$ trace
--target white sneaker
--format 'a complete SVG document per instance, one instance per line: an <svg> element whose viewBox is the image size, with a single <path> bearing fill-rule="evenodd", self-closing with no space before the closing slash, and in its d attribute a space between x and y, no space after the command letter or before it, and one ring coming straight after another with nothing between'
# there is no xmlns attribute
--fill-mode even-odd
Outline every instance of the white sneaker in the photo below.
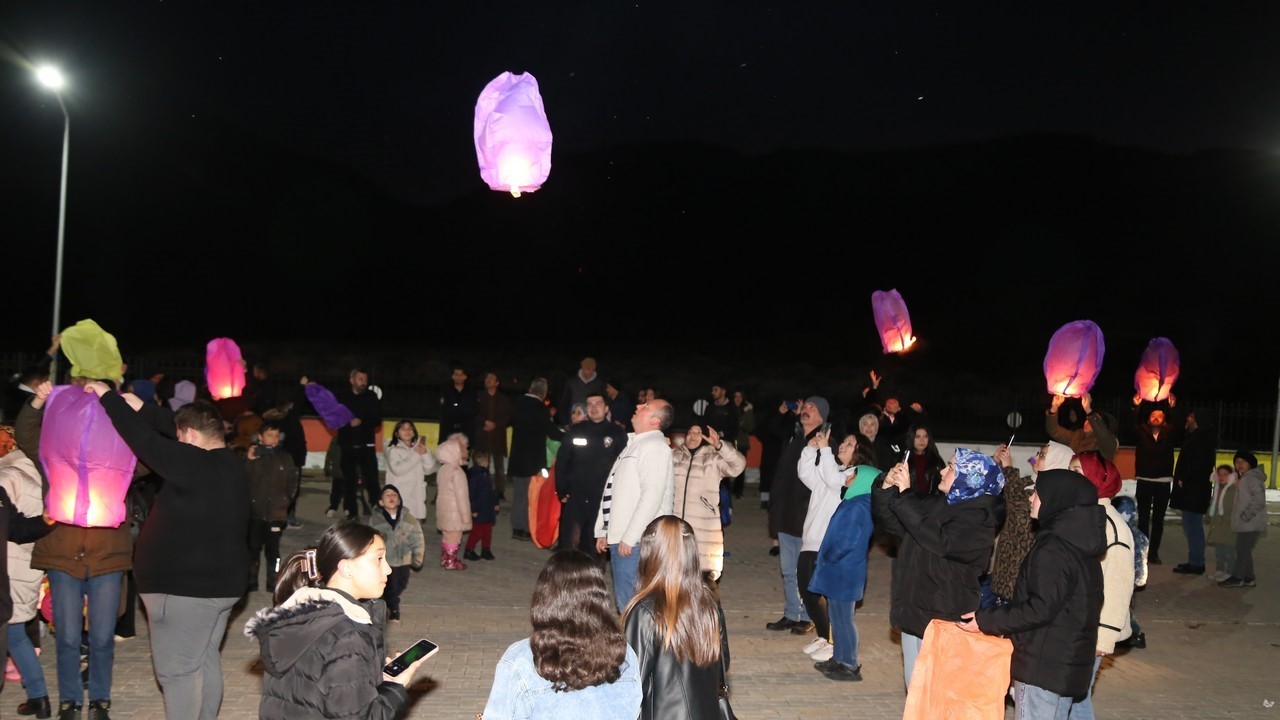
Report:
<svg viewBox="0 0 1280 720"><path fill-rule="evenodd" d="M815 653L820 652L832 646L825 638L819 637L809 643L803 648L803 652L808 656L813 657Z"/></svg>
<svg viewBox="0 0 1280 720"><path fill-rule="evenodd" d="M325 516L329 518L332 518L336 516L336 511L333 509L327 509L325 512Z"/></svg>
<svg viewBox="0 0 1280 720"><path fill-rule="evenodd" d="M824 641L824 646L810 655L813 660L819 662L824 662L829 660L833 657L834 651L834 645L828 642Z"/></svg>

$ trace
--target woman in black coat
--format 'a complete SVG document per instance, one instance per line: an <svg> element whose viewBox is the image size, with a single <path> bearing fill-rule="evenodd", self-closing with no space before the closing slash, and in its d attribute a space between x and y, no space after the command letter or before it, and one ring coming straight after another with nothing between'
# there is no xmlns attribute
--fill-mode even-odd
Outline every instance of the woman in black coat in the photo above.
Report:
<svg viewBox="0 0 1280 720"><path fill-rule="evenodd" d="M1067 716L1074 699L1082 699L1088 693L1092 677L1104 585L1100 560L1106 549L1105 510L1098 504L1096 488L1084 475L1068 470L1050 470L1039 473L1031 499L1031 517L1039 521L1035 544L1022 563L1011 602L969 613L960 627L968 631L1010 637L1014 647L1010 672L1014 683L1015 719Z"/></svg>
<svg viewBox="0 0 1280 720"><path fill-rule="evenodd" d="M901 631L905 683L908 688L926 626L934 619L957 620L980 607L980 576L988 570L997 533L1004 523L1003 472L993 458L959 447L941 473L939 493L920 495L912 490L908 466L901 461L889 470L882 485L873 492L873 510L876 524L901 540L898 556L893 560L890 622Z"/></svg>

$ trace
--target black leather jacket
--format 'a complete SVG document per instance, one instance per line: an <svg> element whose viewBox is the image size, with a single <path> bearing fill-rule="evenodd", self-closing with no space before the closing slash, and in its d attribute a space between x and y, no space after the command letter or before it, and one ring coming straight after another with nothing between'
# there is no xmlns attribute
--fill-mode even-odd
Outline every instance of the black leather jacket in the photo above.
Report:
<svg viewBox="0 0 1280 720"><path fill-rule="evenodd" d="M627 617L626 630L628 643L636 653L639 661L639 672L643 689L643 699L640 720L719 720L718 694L721 680L721 663L717 662L705 668L698 667L688 661L680 662L668 651L662 648L658 630L655 625L651 601L644 601L637 605ZM717 606L721 637L721 651L725 668L729 667L729 648L723 611Z"/></svg>

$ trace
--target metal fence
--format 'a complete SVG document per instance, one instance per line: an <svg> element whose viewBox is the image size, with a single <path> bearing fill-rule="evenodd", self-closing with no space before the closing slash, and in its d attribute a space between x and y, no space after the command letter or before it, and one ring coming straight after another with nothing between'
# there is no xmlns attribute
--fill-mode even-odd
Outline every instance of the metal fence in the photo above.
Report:
<svg viewBox="0 0 1280 720"><path fill-rule="evenodd" d="M1020 442L1038 442L1044 438L1043 414L1048 398L1043 394L1024 394L985 388L980 391L941 394L929 399L926 409L935 437L946 442L1004 442L1012 432L1010 418L1022 418L1016 432ZM1179 397L1180 406L1205 408L1213 413L1212 422L1218 429L1220 450L1248 449L1260 453L1270 453L1276 420L1275 404L1240 402L1205 402ZM438 419L445 383L424 381L420 372L408 367L373 367L373 380L383 391L383 409L385 418ZM125 357L126 364L149 375L162 371L168 380L189 379L203 386L203 358ZM706 388L673 377L664 389L664 396L674 404L678 428L695 420L691 405L705 394ZM1130 398L1094 397L1094 408L1108 412L1118 420L1120 444L1128 446L1134 445ZM0 353L0 365L8 374L37 361L41 356L28 353ZM346 375L310 375L310 379L332 389L347 385ZM290 393L296 387L297 377L275 377L279 393ZM835 396L829 398L836 411L850 415L861 410ZM525 387L503 386L503 391L515 397L524 392ZM552 378L551 399L559 398L558 378ZM855 397L851 385L835 393Z"/></svg>

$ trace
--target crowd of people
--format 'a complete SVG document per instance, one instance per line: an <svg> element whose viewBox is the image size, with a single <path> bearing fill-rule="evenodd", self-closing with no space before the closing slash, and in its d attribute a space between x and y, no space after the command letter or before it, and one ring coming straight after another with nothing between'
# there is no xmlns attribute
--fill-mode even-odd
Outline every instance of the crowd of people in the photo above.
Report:
<svg viewBox="0 0 1280 720"><path fill-rule="evenodd" d="M411 702L408 690L423 659L388 673L385 627L401 619L400 599L429 554L425 528L434 514L443 571L465 571L467 561L494 560L491 537L504 506L513 538L552 549L532 592L530 637L514 642L499 659L484 717L729 718L729 642L721 601L732 500L741 498L752 438L760 442L760 489L782 581L782 616L766 629L815 636L802 649L825 679L861 681L856 610L866 591L868 555L881 551L892 557L889 620L901 637L903 687L910 712L928 718L948 711L934 669L946 653L968 652L948 637L991 636L1008 672L968 702L1001 710L1012 701L1017 718L1093 718L1092 688L1104 656L1146 643L1134 613L1134 591L1159 556L1164 507L1180 509L1190 552L1174 573L1205 574L1207 544L1215 549L1215 578L1224 589L1255 586L1252 551L1266 526L1264 473L1251 453L1238 451L1231 466L1216 465L1216 438L1204 411L1176 414L1176 397L1158 406L1134 400L1138 491L1133 511L1121 504L1115 418L1054 396L1044 417L1044 438L1028 474L1014 466L1008 442L989 455L962 446L943 456L922 405L889 393L875 372L850 413L817 394L756 408L741 391L716 381L686 427L674 428L675 408L650 387L629 398L586 357L552 404L548 379L535 377L522 397L507 398L492 371L477 391L459 366L442 396L438 437L430 443L412 419L397 420L383 450L375 438L383 420L380 392L359 367L334 394L351 417L332 434L328 515L333 521L314 546L281 558L282 533L303 526L295 516L307 450L299 417L310 381L303 377L291 397L280 398L260 363L240 400L221 404L198 398L175 404L155 393L155 379L72 378L73 391L92 396L137 461L126 521L115 527L84 527L40 513L49 485L38 462L43 414L54 387L38 374L24 381L14 427L0 426L0 503L7 505L6 640L28 695L18 714L108 720L120 598L139 598L149 627L154 670L169 718L216 718L222 698L220 647L233 606L263 582L273 598L243 629L260 643L263 666L261 717L402 717ZM46 577L58 670L56 706L34 655L36 608ZM81 678L81 643L87 646L87 680Z"/></svg>

